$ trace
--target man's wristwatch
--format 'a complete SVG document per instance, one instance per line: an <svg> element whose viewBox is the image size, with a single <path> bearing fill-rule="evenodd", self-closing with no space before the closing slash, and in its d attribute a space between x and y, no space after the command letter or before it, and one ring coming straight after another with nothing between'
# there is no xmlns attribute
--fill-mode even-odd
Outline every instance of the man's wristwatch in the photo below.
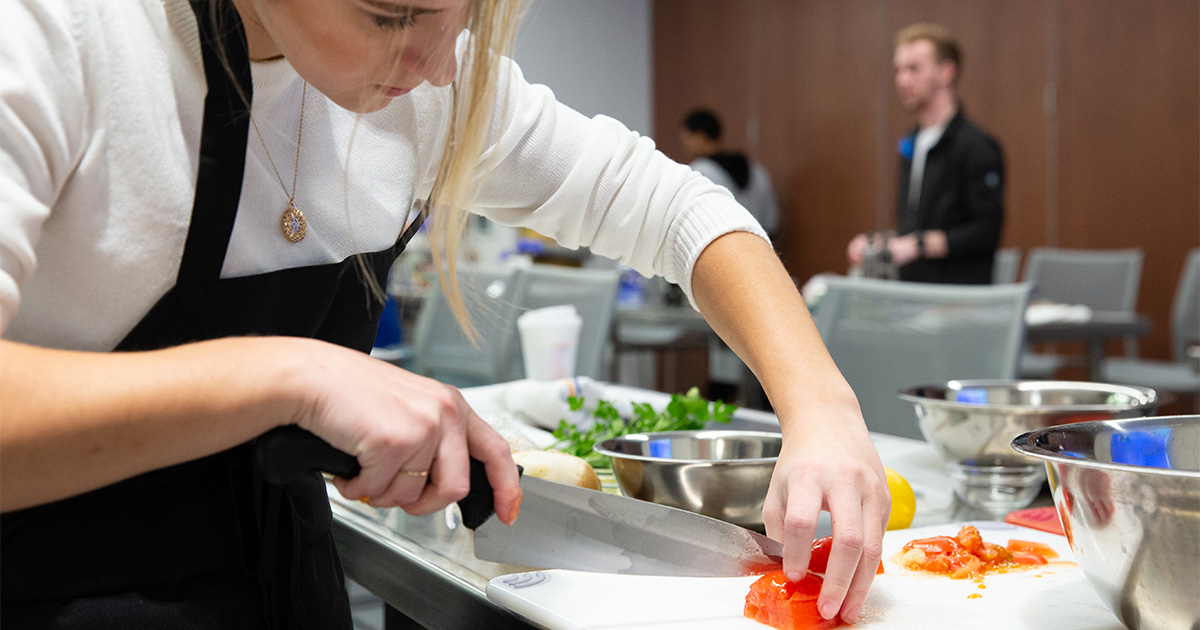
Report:
<svg viewBox="0 0 1200 630"><path fill-rule="evenodd" d="M924 231L917 231L913 234L915 234L917 249L917 258L925 258L925 250Z"/></svg>

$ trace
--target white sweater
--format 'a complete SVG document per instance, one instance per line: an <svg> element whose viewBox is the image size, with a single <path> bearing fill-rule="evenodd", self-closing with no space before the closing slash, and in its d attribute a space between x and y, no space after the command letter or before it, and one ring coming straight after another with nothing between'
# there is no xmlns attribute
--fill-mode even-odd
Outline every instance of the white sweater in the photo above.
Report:
<svg viewBox="0 0 1200 630"><path fill-rule="evenodd" d="M6 0L0 4L0 330L5 338L44 346L99 351L111 350L174 283L192 211L206 86L196 21L186 0ZM655 150L653 144L606 116L589 120L556 102L549 88L526 83L515 64L508 64L509 82L501 94L486 154L495 166L473 210L503 224L527 226L572 248L586 245L645 274L658 273L690 292L692 266L704 247L719 235L740 230L763 235L760 226L724 190ZM355 253L381 250L395 242L415 199L423 199L431 189L449 114L450 90L425 84L376 113L358 116L338 107L314 89L308 89L295 200L308 219L308 236L298 244L285 240L278 225L288 200L255 133L251 129L238 214L221 275L228 278L343 260ZM253 116L284 181L290 188L303 82L286 61L253 64Z"/></svg>

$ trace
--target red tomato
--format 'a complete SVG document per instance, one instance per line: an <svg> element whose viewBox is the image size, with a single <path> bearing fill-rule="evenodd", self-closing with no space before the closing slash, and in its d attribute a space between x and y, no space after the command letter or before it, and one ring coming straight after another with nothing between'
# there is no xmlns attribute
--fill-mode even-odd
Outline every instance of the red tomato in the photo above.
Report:
<svg viewBox="0 0 1200 630"><path fill-rule="evenodd" d="M968 525L962 528L954 538L943 536L914 540L905 545L903 549L908 552L914 549L921 551L907 554L904 564L906 568L945 574L954 579L962 579L999 570L1006 566L1047 564L1046 558L1058 557L1051 546L1040 543L1012 539L1006 547L983 541L979 532L975 527Z"/></svg>
<svg viewBox="0 0 1200 630"><path fill-rule="evenodd" d="M984 542L983 549L976 554L983 561L985 565L996 565L1011 561L1012 555L1009 549L992 543Z"/></svg>
<svg viewBox="0 0 1200 630"><path fill-rule="evenodd" d="M945 554L952 553L957 550L960 546L957 539L946 536L938 536L934 537L913 540L906 544L902 549L906 551L914 548L919 549L927 554Z"/></svg>
<svg viewBox="0 0 1200 630"><path fill-rule="evenodd" d="M827 536L814 540L812 548L808 570L812 572L823 574L827 572L828 563L832 546L832 536ZM877 568L876 574L884 574L883 562L881 560Z"/></svg>
<svg viewBox="0 0 1200 630"><path fill-rule="evenodd" d="M983 543L981 535L977 529L973 526L968 525L963 527L955 538L962 547L971 553L976 554L983 550Z"/></svg>
<svg viewBox="0 0 1200 630"><path fill-rule="evenodd" d="M1010 539L1007 549L1014 554L1018 552L1023 552L1035 554L1040 556L1044 559L1056 558L1059 556L1050 545L1029 541Z"/></svg>
<svg viewBox="0 0 1200 630"><path fill-rule="evenodd" d="M752 584L745 603L744 615L759 622L781 630L821 630L835 628L843 624L837 618L830 620L823 619L817 610L816 601L824 580L810 572L798 582L789 582L782 570L764 575Z"/></svg>

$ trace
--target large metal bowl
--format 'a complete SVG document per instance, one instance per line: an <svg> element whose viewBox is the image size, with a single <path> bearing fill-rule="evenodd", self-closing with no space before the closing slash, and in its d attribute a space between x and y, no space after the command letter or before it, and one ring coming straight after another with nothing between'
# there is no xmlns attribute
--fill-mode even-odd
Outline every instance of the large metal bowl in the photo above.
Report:
<svg viewBox="0 0 1200 630"><path fill-rule="evenodd" d="M593 450L612 458L614 474L622 490L627 496L687 510L757 530L763 529L762 511L772 472L782 445L782 436L777 433L746 431L703 430L636 434L604 441Z"/></svg>
<svg viewBox="0 0 1200 630"><path fill-rule="evenodd" d="M1155 391L1147 388L1088 382L999 380L961 380L938 385L927 385L900 391L899 397L915 404L920 430L946 462L1003 460L1013 457L1011 441L1022 433L1052 426L1087 421L1142 417L1155 414L1161 401Z"/></svg>
<svg viewBox="0 0 1200 630"><path fill-rule="evenodd" d="M1019 436L1012 444L1017 451L1045 461L1058 513L1076 558L1089 582L1129 629L1138 630L1186 630L1200 628L1200 416L1166 417L1082 423L1039 430Z"/></svg>

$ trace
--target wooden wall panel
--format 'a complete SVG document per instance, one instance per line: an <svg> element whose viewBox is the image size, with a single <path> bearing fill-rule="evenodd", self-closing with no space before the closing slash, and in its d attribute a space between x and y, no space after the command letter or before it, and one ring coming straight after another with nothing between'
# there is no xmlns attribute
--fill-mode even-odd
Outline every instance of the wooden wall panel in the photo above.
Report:
<svg viewBox="0 0 1200 630"><path fill-rule="evenodd" d="M1186 249L1200 243L1200 0L1095 1L1019 0L656 0L654 10L655 115L661 149L679 159L678 121L697 104L712 107L726 120L729 147L744 149L762 161L774 178L784 212L782 234L775 245L792 274L802 280L820 271L845 271L844 246L855 232L893 224L897 140L914 122L894 96L891 60L894 31L914 21L940 21L958 34L966 54L960 93L968 113L1004 145L1008 175L1004 245L1025 249L1041 245L1089 248L1140 246L1148 252L1139 309L1155 317L1155 333L1142 344L1143 355L1166 358L1171 298Z"/></svg>
<svg viewBox="0 0 1200 630"><path fill-rule="evenodd" d="M785 0L767 4L772 10L760 17L765 54L772 52L761 64L763 93L758 156L769 168L781 198L782 228L777 248L790 268L845 273L845 245L854 234L875 224L877 174L874 161L876 134L875 72L873 2L859 0L800 3Z"/></svg>
<svg viewBox="0 0 1200 630"><path fill-rule="evenodd" d="M1187 249L1200 243L1200 37L1200 1L1158 0L1134 3L1104 0L1085 3L1064 2L1061 57L1060 120L1061 137L1058 239L1061 246L1103 248L1141 247L1146 253L1138 309L1155 315L1155 334L1141 345L1144 354L1167 357L1170 305Z"/></svg>

